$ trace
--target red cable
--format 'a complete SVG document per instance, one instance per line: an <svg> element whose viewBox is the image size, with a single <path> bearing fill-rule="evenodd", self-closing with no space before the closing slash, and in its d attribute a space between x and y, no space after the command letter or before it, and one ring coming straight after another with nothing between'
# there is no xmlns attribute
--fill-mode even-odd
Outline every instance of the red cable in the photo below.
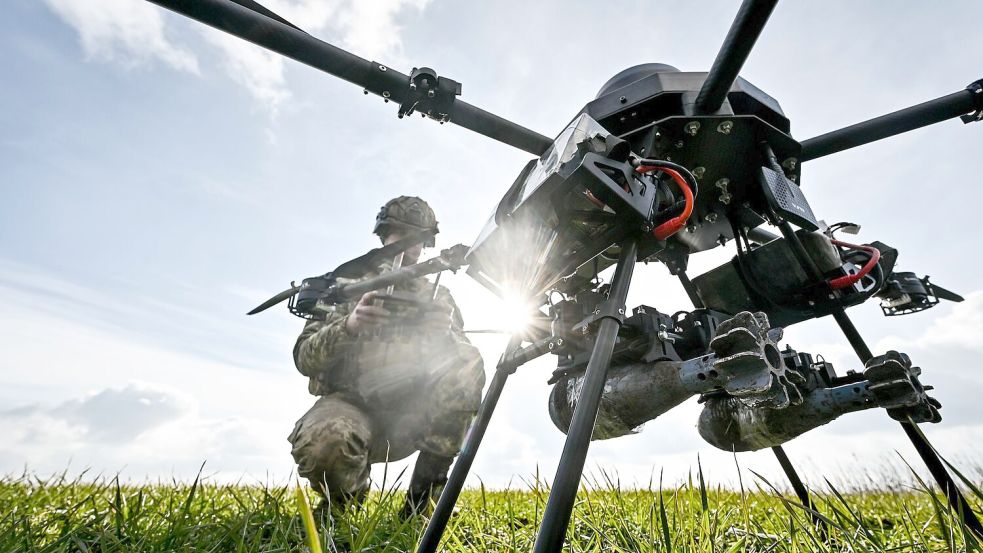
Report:
<svg viewBox="0 0 983 553"><path fill-rule="evenodd" d="M832 244L842 247L847 248L866 251L870 254L870 258L857 274L847 275L835 278L828 281L831 288L835 290L845 288L854 284L869 273L877 264L880 258L880 252L877 248L870 246L856 245L836 240L831 240Z"/></svg>
<svg viewBox="0 0 983 553"><path fill-rule="evenodd" d="M683 211L680 215L669 220L655 228L652 232L653 236L659 240L664 240L671 236L684 227L694 208L694 194L684 178L680 173L673 169L657 166L640 166L635 170L640 173L646 173L658 170L663 172L670 176L676 183L682 191L685 198L685 206Z"/></svg>

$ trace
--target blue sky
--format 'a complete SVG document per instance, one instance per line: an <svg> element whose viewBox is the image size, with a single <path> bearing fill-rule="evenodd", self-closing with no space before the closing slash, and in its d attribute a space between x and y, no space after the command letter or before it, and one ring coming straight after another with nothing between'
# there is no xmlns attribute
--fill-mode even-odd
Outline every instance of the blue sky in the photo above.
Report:
<svg viewBox="0 0 983 553"><path fill-rule="evenodd" d="M395 108L339 80L267 53L138 0L10 0L0 28L0 171L0 429L10 440L0 455L0 472L94 468L139 479L191 475L204 459L215 476L287 479L292 469L285 435L312 401L288 354L302 323L282 309L247 319L244 312L294 279L322 272L374 246L372 220L381 203L398 194L422 195L435 207L442 227L438 247L470 241L529 156L451 125L395 118ZM464 100L553 136L611 75L630 65L659 60L689 71L708 68L737 8L737 2L609 2L465 3L440 0L279 0L268 5L320 38L403 70L426 64L463 83ZM882 240L901 249L901 268L927 273L968 300L905 318L884 319L874 303L850 312L878 351L897 346L910 353L943 402L944 423L925 430L948 456L978 462L983 429L975 396L983 387L983 266L977 256L983 161L983 127L955 120L806 164L802 185L819 217L863 223L862 240ZM800 139L958 90L983 75L976 36L983 6L970 0L937 6L913 2L780 3L741 75L779 100ZM550 364L547 360L524 368L510 383L474 470L489 484L504 485L515 475L552 474L562 439L544 410ZM631 437L595 444L587 465L613 467L627 479L643 480L663 467L669 479L684 477L699 455L726 481L734 476L733 459L701 442L694 428L698 409L692 401ZM843 419L789 444L790 456L805 463L808 478L863 462L897 463L892 451L914 456L901 433L883 414L870 412ZM831 321L814 321L786 331L791 346L832 358L840 371L858 367ZM640 267L630 298L671 312L688 306L679 288L662 267ZM462 275L446 279L473 329L495 323L493 298ZM779 469L769 454L741 455L742 465L770 475ZM717 251L693 257L696 272L723 262L732 252ZM476 340L491 367L504 340L482 336Z"/></svg>

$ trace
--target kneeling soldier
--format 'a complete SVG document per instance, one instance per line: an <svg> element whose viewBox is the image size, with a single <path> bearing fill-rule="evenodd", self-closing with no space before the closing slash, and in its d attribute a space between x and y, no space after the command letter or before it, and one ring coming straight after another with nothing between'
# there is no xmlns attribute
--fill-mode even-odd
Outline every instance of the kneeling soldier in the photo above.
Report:
<svg viewBox="0 0 983 553"><path fill-rule="evenodd" d="M374 292L363 295L357 302L340 305L322 320L309 321L296 342L293 354L298 371L310 378L309 391L320 398L296 424L289 438L299 474L309 480L313 488L336 505L363 497L369 486L370 464L401 459L420 451L409 485L403 513L409 515L421 511L444 481L478 406L485 377L480 353L465 337L461 315L447 289L421 278L396 285L389 294ZM402 196L389 201L379 213L374 231L386 245L423 230L438 230L433 210L420 198ZM421 243L407 249L402 258L402 266L416 263L425 244ZM364 277L374 276L392 268L389 261Z"/></svg>

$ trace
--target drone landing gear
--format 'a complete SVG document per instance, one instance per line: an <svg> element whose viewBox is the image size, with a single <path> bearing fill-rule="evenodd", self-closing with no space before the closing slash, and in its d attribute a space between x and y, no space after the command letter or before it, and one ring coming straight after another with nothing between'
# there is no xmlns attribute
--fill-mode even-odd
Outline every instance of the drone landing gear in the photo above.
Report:
<svg viewBox="0 0 983 553"><path fill-rule="evenodd" d="M951 476L946 469L940 456L915 423L910 420L899 422L909 439L945 495L950 505L959 516L963 524L979 537L983 538L983 526ZM780 232L791 246L795 257L801 267L814 279L818 281L823 279L823 275L809 255L788 221L776 218ZM843 308L837 308L832 314L834 319L861 361L866 365L874 356L863 338ZM776 171L781 171L769 146L763 144L764 158L770 162Z"/></svg>
<svg viewBox="0 0 983 553"><path fill-rule="evenodd" d="M436 552L452 512L471 467L492 415L509 376L514 373L518 366L515 362L509 362L519 348L522 340L517 334L511 338L490 385L483 399L462 450L453 467L437 503L417 550L417 553L431 553Z"/></svg>
<svg viewBox="0 0 983 553"><path fill-rule="evenodd" d="M595 345L585 373L585 379L567 437L536 542L535 551L557 551L561 549L577 492L605 381L618 333L624 319L627 292L637 258L638 247L635 239L628 239L622 246L608 299L595 314L594 321L599 325ZM524 349L519 349L521 338L513 335L486 393L459 457L455 463L418 547L416 553L432 553L436 551L491 417L508 377L522 364L549 351L548 339L539 341Z"/></svg>
<svg viewBox="0 0 983 553"><path fill-rule="evenodd" d="M521 365L549 352L553 348L552 337L541 339L524 348L520 347L523 339L517 334L512 336L497 366L495 374L483 399L458 458L454 464L418 547L417 553L431 553L436 552L479 447L507 380Z"/></svg>
<svg viewBox="0 0 983 553"><path fill-rule="evenodd" d="M597 336L586 370L582 387L566 439L534 548L534 553L551 553L561 550L580 482L606 378L619 329L624 321L626 297L637 258L638 246L636 240L631 238L623 242L608 297L595 312L595 321L599 320Z"/></svg>

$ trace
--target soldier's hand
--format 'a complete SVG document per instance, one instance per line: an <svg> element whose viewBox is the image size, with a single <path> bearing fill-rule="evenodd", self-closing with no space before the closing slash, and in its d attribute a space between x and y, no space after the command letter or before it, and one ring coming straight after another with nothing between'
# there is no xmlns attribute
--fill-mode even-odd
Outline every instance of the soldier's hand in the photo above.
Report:
<svg viewBox="0 0 983 553"><path fill-rule="evenodd" d="M358 302L346 320L345 325L346 329L351 333L356 334L366 329L388 321L390 316L390 312L381 306L374 304L379 293L374 291L362 295Z"/></svg>
<svg viewBox="0 0 983 553"><path fill-rule="evenodd" d="M445 330L451 327L452 319L452 309L446 306L434 306L423 311L420 323L429 330Z"/></svg>

